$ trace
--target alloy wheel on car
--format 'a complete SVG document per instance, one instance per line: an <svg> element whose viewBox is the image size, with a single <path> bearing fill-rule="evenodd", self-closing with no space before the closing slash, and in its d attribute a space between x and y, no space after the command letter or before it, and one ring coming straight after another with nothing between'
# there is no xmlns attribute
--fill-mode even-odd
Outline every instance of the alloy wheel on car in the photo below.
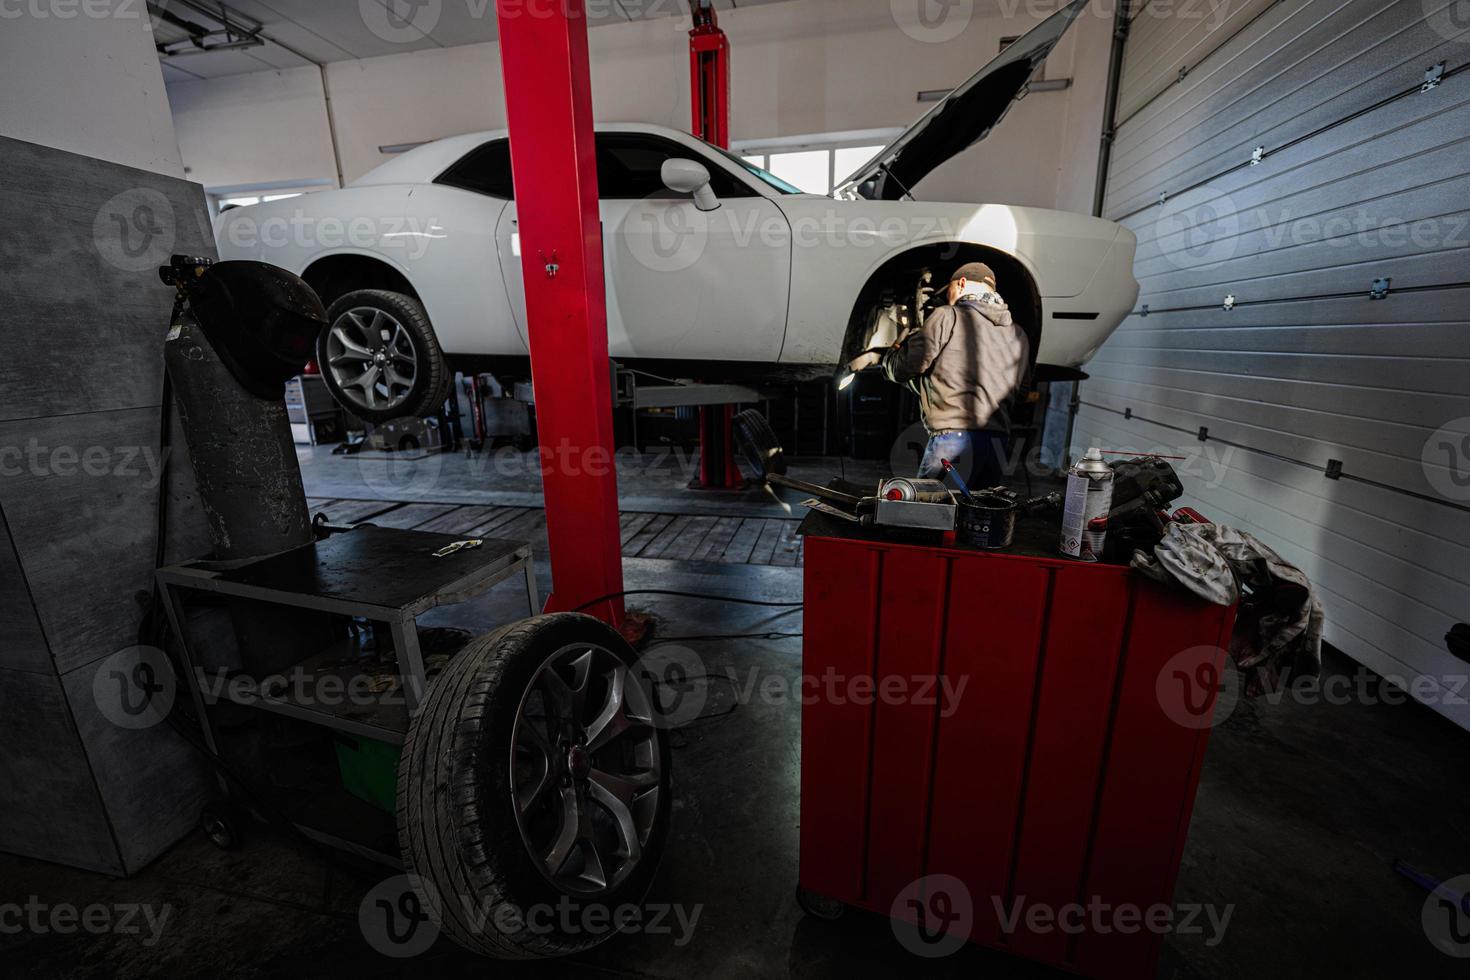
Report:
<svg viewBox="0 0 1470 980"><path fill-rule="evenodd" d="M327 339L327 362L323 367L330 372L339 389L361 408L373 411L389 411L404 403L410 396L418 375L418 356L411 337L400 321L387 311L362 305L345 311L330 326Z"/></svg>

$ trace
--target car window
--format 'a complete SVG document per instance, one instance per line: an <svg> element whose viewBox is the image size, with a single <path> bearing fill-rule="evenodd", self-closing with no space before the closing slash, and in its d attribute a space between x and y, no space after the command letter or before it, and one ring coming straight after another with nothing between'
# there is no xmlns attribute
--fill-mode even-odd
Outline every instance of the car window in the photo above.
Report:
<svg viewBox="0 0 1470 980"><path fill-rule="evenodd" d="M712 161L676 142L652 135L603 133L596 136L599 191L602 199L640 199L655 196L678 196L664 186L661 173L662 163L671 158L691 158L705 164L711 173L711 186L719 198L758 197L754 190ZM501 138L483 144L468 153L439 176L436 183L506 199L515 199L508 139Z"/></svg>
<svg viewBox="0 0 1470 980"><path fill-rule="evenodd" d="M679 196L665 187L661 174L662 163L671 158L694 159L705 165L710 172L712 189L719 198L751 197L758 196L754 190L714 162L696 151L674 141L651 135L630 133L603 133L596 136L599 192L602 199L639 199L656 196Z"/></svg>
<svg viewBox="0 0 1470 980"><path fill-rule="evenodd" d="M506 199L514 199L514 192L508 139L502 138L485 143L471 151L451 166L437 178L436 183Z"/></svg>

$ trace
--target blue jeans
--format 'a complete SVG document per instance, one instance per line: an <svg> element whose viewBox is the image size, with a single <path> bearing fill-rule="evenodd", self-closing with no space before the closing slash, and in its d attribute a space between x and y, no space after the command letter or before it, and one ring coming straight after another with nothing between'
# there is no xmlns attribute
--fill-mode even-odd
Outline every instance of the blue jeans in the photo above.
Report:
<svg viewBox="0 0 1470 980"><path fill-rule="evenodd" d="M946 476L941 460L948 459L973 492L1004 485L1005 479L1004 465L1009 456L1009 439L1004 433L990 430L974 430L930 436L917 475L921 478L945 480L953 487L953 480Z"/></svg>

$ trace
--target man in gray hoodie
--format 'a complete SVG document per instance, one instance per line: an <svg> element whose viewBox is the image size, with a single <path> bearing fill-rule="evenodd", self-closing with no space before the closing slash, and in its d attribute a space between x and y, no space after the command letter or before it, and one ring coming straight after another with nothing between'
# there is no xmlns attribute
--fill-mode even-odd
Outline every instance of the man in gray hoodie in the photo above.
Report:
<svg viewBox="0 0 1470 980"><path fill-rule="evenodd" d="M985 489L1004 483L1004 464L1009 454L1009 404L1029 368L1030 353L1028 336L1013 321L1007 305L996 292L995 274L986 264L966 263L955 271L947 287L948 304L935 308L919 329L911 332L882 357L884 374L894 383L905 384L919 396L923 421L930 438L919 468L919 477L943 479L942 459L949 459L974 490Z"/></svg>

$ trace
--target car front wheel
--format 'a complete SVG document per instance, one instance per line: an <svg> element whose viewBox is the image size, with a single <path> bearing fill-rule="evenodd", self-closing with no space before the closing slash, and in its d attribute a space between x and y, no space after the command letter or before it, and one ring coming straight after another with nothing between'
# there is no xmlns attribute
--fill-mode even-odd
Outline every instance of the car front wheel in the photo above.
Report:
<svg viewBox="0 0 1470 980"><path fill-rule="evenodd" d="M329 390L342 407L365 421L379 423L406 417L422 417L436 414L446 394L448 375L442 352L422 304L417 299L397 292L370 289L351 292L337 299L328 310L328 325L318 340L317 361Z"/></svg>

